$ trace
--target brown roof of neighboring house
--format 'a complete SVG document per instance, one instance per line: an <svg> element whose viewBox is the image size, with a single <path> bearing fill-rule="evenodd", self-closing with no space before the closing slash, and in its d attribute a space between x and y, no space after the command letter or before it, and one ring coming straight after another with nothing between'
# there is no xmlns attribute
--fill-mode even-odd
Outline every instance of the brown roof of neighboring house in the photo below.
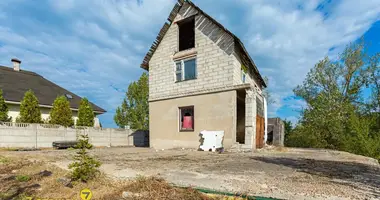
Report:
<svg viewBox="0 0 380 200"><path fill-rule="evenodd" d="M236 46L236 50L238 55L242 61L242 62L247 64L249 68L253 70L253 72L263 86L266 87L266 83L259 72L252 58L251 58L244 45L238 37L232 33L221 24L214 19L189 0L178 0L178 1L173 8L169 15L168 20L161 29L158 35L143 60L141 64L141 68L149 70L149 62L154 53L155 52L174 19L184 5L187 3L197 10L200 13L205 16L220 28L228 34L233 37L234 41L237 45Z"/></svg>
<svg viewBox="0 0 380 200"><path fill-rule="evenodd" d="M71 96L72 98L68 98L70 105L71 109L78 109L80 103L81 97L65 89L46 79L40 75L36 73L24 70L16 71L12 68L0 66L0 89L2 89L4 98L6 101L19 102L23 99L25 92L31 89L34 93L38 99L40 105L48 106L52 106L53 102L58 96L65 95ZM93 108L94 112L99 113L105 113L106 111L102 108L90 102Z"/></svg>

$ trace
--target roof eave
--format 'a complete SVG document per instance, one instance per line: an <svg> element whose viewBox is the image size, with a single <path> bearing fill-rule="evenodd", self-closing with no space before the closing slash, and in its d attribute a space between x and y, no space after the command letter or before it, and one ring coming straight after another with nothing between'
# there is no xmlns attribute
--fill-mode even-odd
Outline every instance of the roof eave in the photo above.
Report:
<svg viewBox="0 0 380 200"><path fill-rule="evenodd" d="M244 45L240 40L239 38L235 36L235 38L247 56L249 60L252 64L254 68L255 72L258 76L259 80L264 88L268 87L267 86L257 67L255 63L249 54Z"/></svg>
<svg viewBox="0 0 380 200"><path fill-rule="evenodd" d="M18 101L11 101L5 100L5 103L10 104L16 105L20 105L22 103ZM102 114L107 112L107 111L103 109L101 110L94 110L94 113ZM54 106L50 105L39 104L39 107L46 108L51 108ZM79 109L80 108L76 108L70 107L70 109L74 111L78 111Z"/></svg>
<svg viewBox="0 0 380 200"><path fill-rule="evenodd" d="M140 67L141 68L145 70L149 71L149 65L141 64Z"/></svg>

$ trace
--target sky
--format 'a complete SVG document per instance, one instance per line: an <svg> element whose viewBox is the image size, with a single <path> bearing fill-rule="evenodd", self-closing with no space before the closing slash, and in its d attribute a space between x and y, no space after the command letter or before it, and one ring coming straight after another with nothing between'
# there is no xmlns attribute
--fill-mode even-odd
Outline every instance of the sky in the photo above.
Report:
<svg viewBox="0 0 380 200"><path fill-rule="evenodd" d="M0 0L0 65L11 66L10 58L16 57L22 61L21 68L38 73L46 78L107 110L107 112L99 117L103 127L115 127L113 120L115 109L120 105L129 84L137 80L144 71L139 67L142 60L168 16L175 2L174 0L43 0L36 1L23 0ZM296 122L299 116L299 110L306 105L302 100L294 96L292 89L302 82L310 68L319 60L326 56L336 57L346 45L363 37L370 45L370 52L380 52L380 0L309 0L217 0L192 0L196 5L213 17L241 39L258 67L261 74L269 78L268 89L274 102L269 105L268 113L270 117L280 117Z"/></svg>

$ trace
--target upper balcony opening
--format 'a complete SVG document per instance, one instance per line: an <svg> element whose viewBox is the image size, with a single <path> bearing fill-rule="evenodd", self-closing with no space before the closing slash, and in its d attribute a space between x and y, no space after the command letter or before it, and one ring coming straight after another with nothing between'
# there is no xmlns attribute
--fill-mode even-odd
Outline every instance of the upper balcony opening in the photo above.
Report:
<svg viewBox="0 0 380 200"><path fill-rule="evenodd" d="M179 51L181 51L193 48L195 47L195 19L194 17L190 17L190 18L182 20L183 21L178 22L179 30Z"/></svg>

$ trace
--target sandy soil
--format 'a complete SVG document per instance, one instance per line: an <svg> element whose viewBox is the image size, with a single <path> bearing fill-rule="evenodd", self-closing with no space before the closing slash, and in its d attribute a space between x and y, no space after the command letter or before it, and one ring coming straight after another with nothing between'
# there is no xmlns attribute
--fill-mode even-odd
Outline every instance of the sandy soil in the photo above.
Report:
<svg viewBox="0 0 380 200"><path fill-rule="evenodd" d="M102 161L102 171L116 179L127 179L134 178L139 175L163 177L168 181L177 185L194 186L211 189L252 194L258 196L272 197L284 199L380 199L380 167L376 160L339 151L321 150L290 149L286 148L261 150L253 153L225 152L221 154L210 152L202 152L182 149L158 151L146 148L105 148L103 149L95 149L90 152ZM21 155L26 155L31 159L44 160L60 167L66 169L74 152L69 150L46 150L42 151L18 152L2 151L0 154Z"/></svg>

